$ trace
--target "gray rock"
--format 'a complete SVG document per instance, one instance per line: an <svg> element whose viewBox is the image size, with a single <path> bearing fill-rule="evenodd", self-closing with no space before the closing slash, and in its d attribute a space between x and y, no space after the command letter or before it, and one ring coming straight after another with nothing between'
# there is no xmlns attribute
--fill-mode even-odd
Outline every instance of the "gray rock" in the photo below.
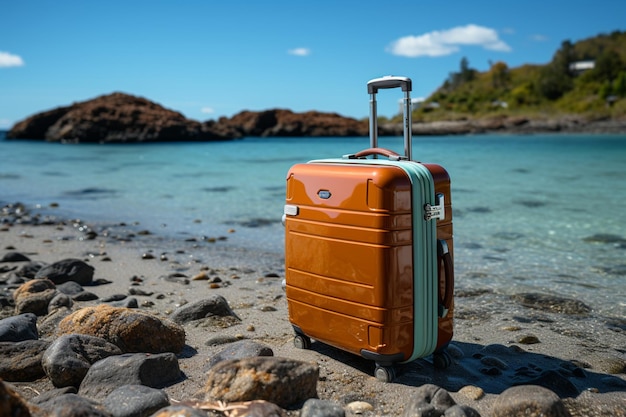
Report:
<svg viewBox="0 0 626 417"><path fill-rule="evenodd" d="M184 305L173 312L170 318L173 321L180 324L213 316L218 316L222 317L227 316L237 317L228 304L227 300L222 296L218 295L214 295L210 297L197 302Z"/></svg>
<svg viewBox="0 0 626 417"><path fill-rule="evenodd" d="M154 388L162 388L181 379L181 374L177 358L172 352L157 354L138 353L107 357L93 364L88 371L79 388L79 395L98 401L102 401L114 390L122 385L144 385Z"/></svg>
<svg viewBox="0 0 626 417"><path fill-rule="evenodd" d="M73 305L72 299L66 294L57 291L55 295L50 301L48 305L48 313L62 307L66 308L71 309Z"/></svg>
<svg viewBox="0 0 626 417"><path fill-rule="evenodd" d="M403 414L404 417L438 417L444 415L447 409L457 404L454 401L447 390L433 384L426 384L417 388L408 403Z"/></svg>
<svg viewBox="0 0 626 417"><path fill-rule="evenodd" d="M57 285L68 281L74 281L81 285L86 285L92 283L94 272L94 268L82 260L69 258L59 261L42 268L36 273L35 278L47 278Z"/></svg>
<svg viewBox="0 0 626 417"><path fill-rule="evenodd" d="M45 266L45 264L41 262L33 261L21 266L15 273L20 277L31 279L34 279L36 274L41 268Z"/></svg>
<svg viewBox="0 0 626 417"><path fill-rule="evenodd" d="M42 357L42 366L44 371L55 387L73 386L78 387L93 363L110 356L122 354L122 351L115 345L101 338L93 336L78 334L70 334L61 336L52 342Z"/></svg>
<svg viewBox="0 0 626 417"><path fill-rule="evenodd" d="M300 417L344 417L345 413L344 409L338 404L329 401L317 399L308 399L304 404L300 413Z"/></svg>
<svg viewBox="0 0 626 417"><path fill-rule="evenodd" d="M27 340L38 340L37 321L37 316L32 313L25 313L19 315L6 318L0 320L0 342L17 342Z"/></svg>
<svg viewBox="0 0 626 417"><path fill-rule="evenodd" d="M548 389L539 386L531 385L524 385L510 388L501 393L495 400L492 407L492 413L493 417L524 417L533 415L547 417L570 417L570 413L566 409L562 401L555 393Z"/></svg>
<svg viewBox="0 0 626 417"><path fill-rule="evenodd" d="M17 252L8 252L1 258L0 259L0 263L13 262L29 262L30 260L27 256L21 253Z"/></svg>
<svg viewBox="0 0 626 417"><path fill-rule="evenodd" d="M51 342L40 340L26 340L19 342L0 342L0 378L12 382L26 382L35 380L45 376L41 363L41 359L44 352Z"/></svg>
<svg viewBox="0 0 626 417"><path fill-rule="evenodd" d="M83 417L87 416L92 417L111 417L113 416L95 402L75 394L64 394L49 400L43 403L39 404L40 409L46 410L48 416L77 417Z"/></svg>
<svg viewBox="0 0 626 417"><path fill-rule="evenodd" d="M78 283L79 282L71 281L66 281L68 282L61 283L56 286L57 290L67 295L73 296L82 293L84 290L83 286Z"/></svg>
<svg viewBox="0 0 626 417"><path fill-rule="evenodd" d="M481 417L479 413L474 409L468 406L462 405L454 405L446 410L443 417Z"/></svg>
<svg viewBox="0 0 626 417"><path fill-rule="evenodd" d="M319 374L318 364L305 362L284 358L258 356L260 357L223 361L217 364L208 372L206 384L202 390L205 400L210 401L241 402L239 401L266 400L284 408L298 404L308 399L317 397L317 382Z"/></svg>
<svg viewBox="0 0 626 417"><path fill-rule="evenodd" d="M115 417L139 417L148 416L161 409L170 405L167 394L163 390L148 387L143 385L123 385L110 393L101 404Z"/></svg>
<svg viewBox="0 0 626 417"><path fill-rule="evenodd" d="M274 356L273 350L267 345L250 340L240 340L229 345L210 359L206 367L207 370L223 360L241 359L258 356Z"/></svg>

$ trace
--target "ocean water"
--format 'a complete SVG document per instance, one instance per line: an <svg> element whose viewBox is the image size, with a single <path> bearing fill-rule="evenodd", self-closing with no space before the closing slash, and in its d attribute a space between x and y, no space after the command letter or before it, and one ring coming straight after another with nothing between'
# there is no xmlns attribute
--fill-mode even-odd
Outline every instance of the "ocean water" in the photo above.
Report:
<svg viewBox="0 0 626 417"><path fill-rule="evenodd" d="M416 137L413 144L413 159L442 164L451 175L454 212L456 288L488 288L501 293L540 292L579 299L590 305L598 314L622 318L626 316L626 135L474 135L470 136ZM19 202L46 207L57 202L56 214L95 223L125 222L150 231L178 237L228 237L217 244L251 247L281 254L283 249L283 228L280 222L284 201L285 176L291 165L313 159L336 157L368 148L368 138L250 138L228 142L124 145L66 145L29 141L7 141L0 138L0 203ZM381 138L380 146L402 151L402 138Z"/></svg>

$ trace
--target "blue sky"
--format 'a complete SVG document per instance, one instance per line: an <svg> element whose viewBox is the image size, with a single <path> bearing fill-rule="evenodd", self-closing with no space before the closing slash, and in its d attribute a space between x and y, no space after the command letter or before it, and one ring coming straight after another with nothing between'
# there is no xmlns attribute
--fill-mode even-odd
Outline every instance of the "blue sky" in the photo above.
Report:
<svg viewBox="0 0 626 417"><path fill-rule="evenodd" d="M554 0L509 2L480 0L468 1L400 0L393 2L363 0L259 1L126 0L90 1L9 0L0 2L0 128L7 128L32 114L117 91L141 96L200 121L233 115L244 110L258 111L274 108L287 108L297 112L316 110L360 118L368 116L367 80L385 75L401 75L413 78L413 98L426 97L438 88L452 71L458 71L461 58L467 58L471 67L485 72L491 62L503 61L510 67L547 63L564 40L576 41L617 30L626 31L626 0ZM383 91L380 95L379 114L394 115L399 92Z"/></svg>

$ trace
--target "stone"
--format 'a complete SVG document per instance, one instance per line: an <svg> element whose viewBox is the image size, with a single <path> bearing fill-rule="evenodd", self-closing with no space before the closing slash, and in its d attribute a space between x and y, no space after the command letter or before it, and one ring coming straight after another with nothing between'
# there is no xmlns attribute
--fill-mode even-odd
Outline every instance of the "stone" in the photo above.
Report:
<svg viewBox="0 0 626 417"><path fill-rule="evenodd" d="M222 295L214 295L191 304L184 305L175 310L170 317L171 320L177 323L181 324L196 320L203 319L208 317L217 316L223 317L228 316L237 317L228 304L227 300Z"/></svg>
<svg viewBox="0 0 626 417"><path fill-rule="evenodd" d="M81 384L78 393L80 395L96 401L103 401L109 394L122 385L143 385L154 388L162 388L179 381L182 376L176 356L170 352L157 354L138 353L110 356L95 363L90 367Z"/></svg>
<svg viewBox="0 0 626 417"><path fill-rule="evenodd" d="M68 334L75 333L91 335L100 337L116 345L124 352L141 352L156 353L169 352L180 353L185 345L185 331L180 325L165 319L160 318L141 310L110 306L105 304L92 307L85 307L67 316L58 325L58 334Z"/></svg>
<svg viewBox="0 0 626 417"><path fill-rule="evenodd" d="M104 400L101 404L115 417L136 417L149 416L161 409L170 405L169 399L166 393L162 390L141 385L123 385L111 392Z"/></svg>
<svg viewBox="0 0 626 417"><path fill-rule="evenodd" d="M109 356L122 354L121 350L115 345L101 338L93 336L80 334L70 334L61 336L52 342L45 352L42 358L42 366L44 371L55 387L73 386L78 387L90 368L92 364Z"/></svg>
<svg viewBox="0 0 626 417"><path fill-rule="evenodd" d="M78 417L83 417L87 416L92 417L112 417L112 415L103 409L98 403L73 393L69 393L52 398L45 402L39 404L39 407L47 411L49 416Z"/></svg>
<svg viewBox="0 0 626 417"><path fill-rule="evenodd" d="M27 402L23 399L7 384L0 380L0 416L23 417L31 417Z"/></svg>
<svg viewBox="0 0 626 417"><path fill-rule="evenodd" d="M237 402L255 400L264 400L274 403L283 408L287 408L311 398L317 398L317 382L319 375L319 368L317 364L304 362L285 358L259 356L259 357L222 361L211 368L207 374L207 380L201 393L206 401L214 401Z"/></svg>
<svg viewBox="0 0 626 417"><path fill-rule="evenodd" d="M226 360L240 359L259 356L274 356L273 350L267 345L250 340L239 340L229 345L210 359L205 368L208 369L220 362Z"/></svg>
<svg viewBox="0 0 626 417"><path fill-rule="evenodd" d="M444 414L446 410L456 404L447 390L433 384L426 384L417 388L408 402L403 415L405 417L421 417L440 416Z"/></svg>
<svg viewBox="0 0 626 417"><path fill-rule="evenodd" d="M0 320L0 342L17 342L27 340L38 340L37 321L37 316L32 313L25 313L3 319Z"/></svg>
<svg viewBox="0 0 626 417"><path fill-rule="evenodd" d="M562 398L567 397L576 397L579 393L579 391L573 383L567 378L562 375L558 372L553 370L548 370L541 373L536 377L531 379L525 380L522 384L527 385L541 386L552 391Z"/></svg>
<svg viewBox="0 0 626 417"><path fill-rule="evenodd" d="M312 398L307 400L304 404L300 412L300 417L344 417L346 413L342 407L338 404L329 401Z"/></svg>
<svg viewBox="0 0 626 417"><path fill-rule="evenodd" d="M566 409L563 403L557 394L546 388L534 385L523 385L509 388L500 394L495 400L492 407L492 417L525 417L533 415L547 417L570 417L570 413Z"/></svg>
<svg viewBox="0 0 626 417"><path fill-rule="evenodd" d="M160 105L143 98L119 92L115 92L85 101L39 113L17 123L7 134L8 139L43 139L54 142L64 141L106 143L205 141L231 139L241 135L229 126L210 121L203 123L185 118L181 113L167 109Z"/></svg>
<svg viewBox="0 0 626 417"><path fill-rule="evenodd" d="M27 256L21 253L17 252L8 252L0 258L0 263L17 262L28 262L31 260Z"/></svg>
<svg viewBox="0 0 626 417"><path fill-rule="evenodd" d="M43 267L36 273L35 278L46 278L56 284L61 284L68 281L74 281L81 285L88 285L93 281L94 269L92 266L81 260L69 258L71 259L65 259Z"/></svg>
<svg viewBox="0 0 626 417"><path fill-rule="evenodd" d="M26 382L33 381L45 376L41 363L41 357L51 342L40 340L27 340L19 342L0 342L0 378L6 381L17 382Z"/></svg>

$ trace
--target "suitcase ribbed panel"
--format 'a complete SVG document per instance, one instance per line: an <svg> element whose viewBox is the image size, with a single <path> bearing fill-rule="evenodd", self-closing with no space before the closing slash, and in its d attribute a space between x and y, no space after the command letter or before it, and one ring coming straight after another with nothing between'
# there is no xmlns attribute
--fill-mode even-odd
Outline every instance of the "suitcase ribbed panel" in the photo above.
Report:
<svg viewBox="0 0 626 417"><path fill-rule="evenodd" d="M364 165L381 165L399 167L405 171L412 184L413 258L414 283L413 306L413 354L403 362L413 361L418 358L430 355L435 350L437 343L438 326L437 305L438 279L436 245L436 220L424 221L424 204L435 204L434 182L430 172L424 165L411 161L392 161L381 159L324 159L311 161L309 163L357 164Z"/></svg>

